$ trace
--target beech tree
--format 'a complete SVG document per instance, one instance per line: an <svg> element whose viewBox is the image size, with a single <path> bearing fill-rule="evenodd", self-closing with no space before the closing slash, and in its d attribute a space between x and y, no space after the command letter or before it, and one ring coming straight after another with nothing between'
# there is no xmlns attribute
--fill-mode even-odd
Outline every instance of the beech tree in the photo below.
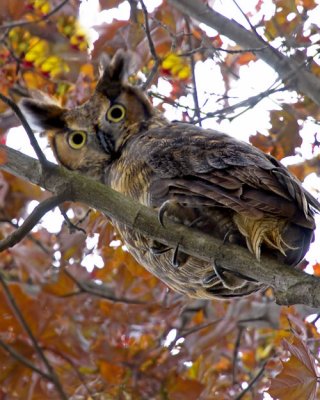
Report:
<svg viewBox="0 0 320 400"><path fill-rule="evenodd" d="M118 7L127 7L131 16L95 26L98 38L91 44L90 34L78 19L80 2L73 0L2 0L0 12L0 171L0 399L203 399L315 399L319 397L318 382L319 332L317 326L320 301L319 264L305 261L296 270L277 263L266 256L259 262L245 249L221 243L166 219L165 227L159 224L156 213L87 178L71 172L49 162L19 107L19 100L41 91L66 107L73 107L86 101L94 89L104 57L113 55L119 47L136 53L136 66L130 79L133 84L143 86L158 109L189 123L224 128L226 121L237 123L267 99L275 108L265 110L269 113L269 126L257 129L249 138L252 144L282 160L301 181L312 176L315 183L319 172L318 118L320 101L319 29L313 22L320 8L316 0L257 0L243 10L243 2L230 1L239 12L240 23L218 12L218 4L212 1L169 0L155 3L148 0L99 0L100 9L112 14ZM221 266L267 283L270 289L244 298L225 301L196 301L173 292L139 265L127 252L107 217L112 216L166 244L174 246L178 243L185 252L205 259L218 258ZM234 89L244 73L263 61L278 75L273 84L249 97L245 92L241 98L234 98ZM200 93L198 66L208 64L218 66L219 76L206 75L207 80L221 79L222 91ZM37 159L7 147L7 140L19 143L22 135L28 136ZM53 233L47 213L55 207L61 221L60 229ZM25 130L11 130L21 124Z"/></svg>

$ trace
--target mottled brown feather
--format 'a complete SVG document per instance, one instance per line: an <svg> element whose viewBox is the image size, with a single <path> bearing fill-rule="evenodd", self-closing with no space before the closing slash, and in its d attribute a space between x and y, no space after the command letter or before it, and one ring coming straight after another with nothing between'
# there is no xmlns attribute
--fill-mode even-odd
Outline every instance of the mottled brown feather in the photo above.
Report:
<svg viewBox="0 0 320 400"><path fill-rule="evenodd" d="M290 265L297 265L308 250L315 229L314 212L320 210L320 205L301 185L280 162L252 146L217 131L204 129L188 124L168 121L155 109L142 91L129 85L125 80L129 60L127 55L120 51L108 64L91 99L80 107L70 110L60 109L27 99L23 105L31 120L49 131L50 142L58 161L66 167L88 175L110 186L121 193L157 210L178 222L217 238L247 247L259 259L261 251ZM222 297L226 298L248 294L263 287L259 282L222 270L218 266L170 249L113 220L129 250L142 265L173 289L181 293L200 298ZM79 129L87 134L86 144L80 150L72 149L68 143L68 134ZM114 104L120 104L127 111L122 121L114 122L107 119L107 112ZM180 267L173 266L174 255Z"/></svg>

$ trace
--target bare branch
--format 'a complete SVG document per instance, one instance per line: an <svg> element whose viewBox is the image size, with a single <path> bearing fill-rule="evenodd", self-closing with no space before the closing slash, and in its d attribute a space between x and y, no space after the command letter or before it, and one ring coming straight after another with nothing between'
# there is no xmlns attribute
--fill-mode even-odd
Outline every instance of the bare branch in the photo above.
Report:
<svg viewBox="0 0 320 400"><path fill-rule="evenodd" d="M66 192L62 192L45 200L37 206L35 208L32 212L26 219L21 226L20 226L11 234L2 240L0 242L0 252L10 247L12 247L23 239L34 227L46 213L55 207L63 202L67 197Z"/></svg>
<svg viewBox="0 0 320 400"><path fill-rule="evenodd" d="M233 384L236 384L237 382L237 375L238 357L239 349L243 332L244 327L239 326L238 328L238 332L235 345L234 347L233 356L232 376L232 380Z"/></svg>
<svg viewBox="0 0 320 400"><path fill-rule="evenodd" d="M124 298L120 297L116 297L112 291L104 285L98 285L94 282L90 281L80 281L66 269L64 269L64 273L76 284L80 291L67 294L62 297L69 297L85 293L87 293L97 297L103 298L110 301L120 303L130 304L137 305L145 305L146 303L141 301Z"/></svg>
<svg viewBox="0 0 320 400"><path fill-rule="evenodd" d="M197 118L197 124L198 122L201 127L201 117L199 104L198 97L196 80L195 71L195 62L194 55L190 53L189 59L190 57L190 62L192 78L193 92L193 98L195 110L195 114ZM185 18L187 31L188 35L188 43L189 51L192 51L193 48L192 43L190 24L189 18Z"/></svg>
<svg viewBox="0 0 320 400"><path fill-rule="evenodd" d="M145 30L151 54L154 61L154 64L145 83L141 86L144 91L149 86L157 72L161 61L156 52L156 51L151 34L150 30L148 12L144 3L143 0L139 0L140 3L144 14L145 23L144 30Z"/></svg>
<svg viewBox="0 0 320 400"><path fill-rule="evenodd" d="M40 247L43 252L48 255L50 255L50 252L48 248L39 240L32 236L32 234L27 234L26 236L39 247ZM19 224L14 222L8 218L0 218L0 223L6 223L17 229L20 227ZM1 240L0 242L0 248L1 246Z"/></svg>
<svg viewBox="0 0 320 400"><path fill-rule="evenodd" d="M69 229L70 234L71 233L74 233L75 231L79 231L87 235L86 230L73 223L72 222L69 218L67 214L63 209L62 207L59 207L61 213Z"/></svg>
<svg viewBox="0 0 320 400"><path fill-rule="evenodd" d="M7 352L15 359L24 365L28 368L39 374L42 377L50 381L52 380L50 375L44 372L28 360L28 359L18 352L11 346L7 344L2 340L0 338L0 347L1 347Z"/></svg>
<svg viewBox="0 0 320 400"><path fill-rule="evenodd" d="M253 387L262 376L265 370L265 369L267 362L265 362L262 366L261 368L254 378L249 382L247 387L237 396L236 396L234 400L241 400L247 392L253 388Z"/></svg>
<svg viewBox="0 0 320 400"><path fill-rule="evenodd" d="M227 49L219 47L216 47L211 44L210 47L202 46L189 51L184 52L178 55L182 57L187 57L193 54L195 54L199 52L206 52L209 50L219 51L224 52L230 54L234 54L253 53L260 51L261 51L267 47L268 46L259 47L261 48L243 49L237 49L235 50L231 49Z"/></svg>
<svg viewBox="0 0 320 400"><path fill-rule="evenodd" d="M33 132L24 115L18 106L14 101L0 93L0 100L1 100L9 106L15 113L21 122L29 138L29 140L40 162L42 167L45 168L49 165L48 164L47 160L42 151L37 141Z"/></svg>

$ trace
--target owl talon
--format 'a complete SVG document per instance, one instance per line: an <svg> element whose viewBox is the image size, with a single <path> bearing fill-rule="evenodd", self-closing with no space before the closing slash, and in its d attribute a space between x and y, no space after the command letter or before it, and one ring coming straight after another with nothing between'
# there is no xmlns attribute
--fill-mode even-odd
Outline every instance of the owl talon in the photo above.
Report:
<svg viewBox="0 0 320 400"><path fill-rule="evenodd" d="M154 242L154 245L150 246L150 252L154 255L160 255L165 253L171 250L171 248L158 242Z"/></svg>
<svg viewBox="0 0 320 400"><path fill-rule="evenodd" d="M171 202L171 200L167 200L160 206L158 214L158 219L160 223L163 227L165 227L163 219L165 214L168 210L170 206Z"/></svg>
<svg viewBox="0 0 320 400"><path fill-rule="evenodd" d="M230 243L230 240L231 242L230 237L233 236L231 235L237 231L234 229L229 229L224 236L223 240L223 244L225 244L229 241Z"/></svg>
<svg viewBox="0 0 320 400"><path fill-rule="evenodd" d="M210 288L212 287L219 281L216 274L214 272L210 273L210 274L203 278L202 282L202 286L206 288Z"/></svg>
<svg viewBox="0 0 320 400"><path fill-rule="evenodd" d="M175 268L179 268L181 264L180 263L179 258L178 260L179 252L179 243L178 243L174 251L173 257L172 260L172 264L174 267Z"/></svg>

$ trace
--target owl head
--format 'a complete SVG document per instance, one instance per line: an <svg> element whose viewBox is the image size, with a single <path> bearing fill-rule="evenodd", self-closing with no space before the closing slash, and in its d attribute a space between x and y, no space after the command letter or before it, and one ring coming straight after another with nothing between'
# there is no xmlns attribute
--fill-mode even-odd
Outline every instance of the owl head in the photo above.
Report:
<svg viewBox="0 0 320 400"><path fill-rule="evenodd" d="M76 170L101 180L109 163L116 158L125 142L133 135L144 129L147 122L155 116L156 112L145 94L139 89L128 84L127 80L131 59L131 55L119 49L112 60L107 62L102 76L98 82L94 93L90 99L82 105L73 109L66 109L47 101L40 101L32 99L24 99L20 105L32 127L36 130L45 132L48 136L49 142L59 163L71 170Z"/></svg>

